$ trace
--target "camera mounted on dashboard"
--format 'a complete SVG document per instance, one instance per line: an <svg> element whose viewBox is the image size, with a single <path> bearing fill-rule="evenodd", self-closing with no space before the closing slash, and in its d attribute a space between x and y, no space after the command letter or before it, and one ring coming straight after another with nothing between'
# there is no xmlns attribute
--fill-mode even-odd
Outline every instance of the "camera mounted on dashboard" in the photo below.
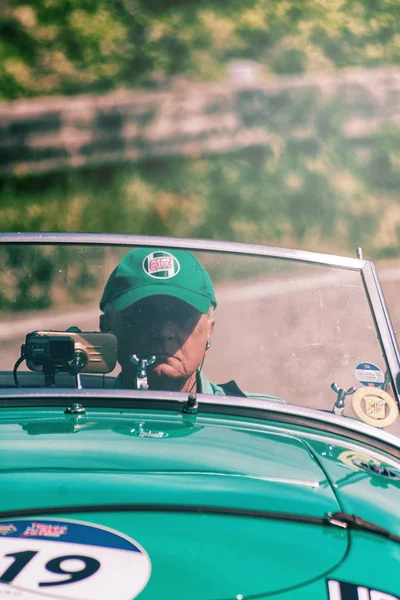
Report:
<svg viewBox="0 0 400 600"><path fill-rule="evenodd" d="M112 333L92 332L83 332L75 325L64 331L58 331L44 330L34 331L26 335L25 343L21 347L21 355L14 367L13 373L16 386L19 387L17 369L25 359L28 368L32 371L38 371L44 374L46 386L54 386L56 372L64 372L76 377L76 388L82 388L80 373L92 373L103 374L110 373L115 368L117 359L117 342L115 337Z"/></svg>

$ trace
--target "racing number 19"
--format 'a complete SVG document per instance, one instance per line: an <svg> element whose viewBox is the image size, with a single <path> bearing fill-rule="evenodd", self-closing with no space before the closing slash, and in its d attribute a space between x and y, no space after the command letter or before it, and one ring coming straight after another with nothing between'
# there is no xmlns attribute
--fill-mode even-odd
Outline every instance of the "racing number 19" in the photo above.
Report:
<svg viewBox="0 0 400 600"><path fill-rule="evenodd" d="M65 555L49 560L45 566L46 570L52 573L63 575L69 575L69 578L54 582L40 582L38 586L54 586L67 584L85 579L96 573L100 566L100 562L93 558L80 555ZM38 552L39 551L24 551L14 553L6 554L5 557L14 558L14 562L8 567L0 577L0 583L10 583L15 579ZM62 563L67 560L78 560L84 563L84 567L78 571L70 571L62 568Z"/></svg>

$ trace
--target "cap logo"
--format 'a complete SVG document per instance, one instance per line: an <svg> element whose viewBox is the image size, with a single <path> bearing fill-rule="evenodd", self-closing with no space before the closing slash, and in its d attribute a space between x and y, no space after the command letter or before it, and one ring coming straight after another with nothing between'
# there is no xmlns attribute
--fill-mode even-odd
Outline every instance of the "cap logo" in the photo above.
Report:
<svg viewBox="0 0 400 600"><path fill-rule="evenodd" d="M151 277L158 279L168 279L177 275L180 269L180 264L176 257L169 253L162 251L155 251L155 252L148 254L144 259L142 264L144 272Z"/></svg>

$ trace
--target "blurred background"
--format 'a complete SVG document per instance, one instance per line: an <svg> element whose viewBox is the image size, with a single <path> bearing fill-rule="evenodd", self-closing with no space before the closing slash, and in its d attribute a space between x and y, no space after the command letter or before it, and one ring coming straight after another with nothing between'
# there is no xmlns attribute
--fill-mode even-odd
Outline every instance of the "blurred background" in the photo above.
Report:
<svg viewBox="0 0 400 600"><path fill-rule="evenodd" d="M172 235L260 243L355 255L355 248L362 245L365 257L390 264L399 254L400 226L400 2L394 0L96 0L2 0L0 11L0 222L2 231L74 231Z"/></svg>
<svg viewBox="0 0 400 600"><path fill-rule="evenodd" d="M1 231L79 231L174 235L274 244L355 255L355 248L362 245L366 258L387 259L398 256L400 233L400 130L400 3L396 0L81 0L2 0L0 11L0 217Z"/></svg>

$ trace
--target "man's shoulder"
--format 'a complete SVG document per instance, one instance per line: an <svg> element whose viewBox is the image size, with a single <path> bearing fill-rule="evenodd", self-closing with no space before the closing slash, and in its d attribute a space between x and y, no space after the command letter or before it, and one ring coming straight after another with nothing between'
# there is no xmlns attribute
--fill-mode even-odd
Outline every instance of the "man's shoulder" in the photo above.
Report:
<svg viewBox="0 0 400 600"><path fill-rule="evenodd" d="M269 395L257 393L251 393L242 391L238 386L234 380L232 380L224 384L221 384L220 387L224 390L226 395L242 397L249 399L266 400L283 403L284 402L281 398Z"/></svg>
<svg viewBox="0 0 400 600"><path fill-rule="evenodd" d="M250 399L261 400L266 400L274 402L282 403L286 403L285 402L282 398L270 395L263 394L257 393L246 393L246 398Z"/></svg>
<svg viewBox="0 0 400 600"><path fill-rule="evenodd" d="M242 391L234 380L231 380L225 383L219 384L215 384L206 380L203 376L202 383L202 389L201 387L203 393L211 393L215 395L226 395L251 399L266 400L283 403L284 402L281 398L269 395L256 393L250 393ZM211 392L209 388L211 388Z"/></svg>

